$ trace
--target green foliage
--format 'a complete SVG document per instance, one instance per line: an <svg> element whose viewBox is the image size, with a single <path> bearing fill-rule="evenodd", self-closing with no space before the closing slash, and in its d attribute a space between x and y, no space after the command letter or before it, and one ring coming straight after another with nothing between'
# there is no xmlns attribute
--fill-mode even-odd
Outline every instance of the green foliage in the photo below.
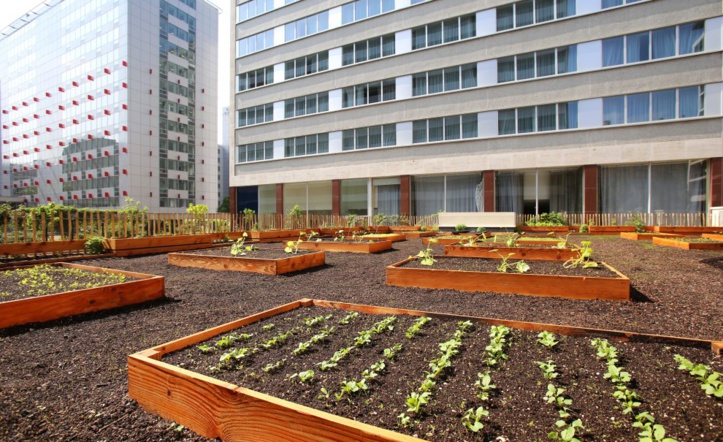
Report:
<svg viewBox="0 0 723 442"><path fill-rule="evenodd" d="M402 344L396 344L392 347L386 348L383 350L383 354L386 359L390 360L394 360L398 352L399 353L402 349Z"/></svg>
<svg viewBox="0 0 723 442"><path fill-rule="evenodd" d="M217 211L219 213L229 213L230 209L230 200L228 196L224 197L220 205L218 206Z"/></svg>
<svg viewBox="0 0 723 442"><path fill-rule="evenodd" d="M482 419L488 416L490 412L481 407L476 408L478 409L469 408L465 413L462 418L462 422L471 432L477 433L484 428L484 424L482 423Z"/></svg>
<svg viewBox="0 0 723 442"><path fill-rule="evenodd" d="M105 252L105 248L103 242L104 238L100 236L92 236L85 242L84 249L87 254L101 254Z"/></svg>
<svg viewBox="0 0 723 442"><path fill-rule="evenodd" d="M318 233L312 230L308 235L302 230L299 234L299 239L296 241L288 241L284 251L289 254L298 254L299 246L304 241L301 237L306 237L308 242L314 237L318 235Z"/></svg>
<svg viewBox="0 0 723 442"><path fill-rule="evenodd" d="M303 216L303 212L300 206L296 203L290 210L287 215L286 226L288 228L299 228L301 225L301 221Z"/></svg>
<svg viewBox="0 0 723 442"><path fill-rule="evenodd" d="M477 396L480 400L485 401L489 400L490 396L494 391L496 387L492 382L491 373L488 371L484 373L478 373L478 379L474 385L478 387L478 391Z"/></svg>
<svg viewBox="0 0 723 442"><path fill-rule="evenodd" d="M543 331L537 335L538 337L537 342L545 347L549 349L553 349L559 342L556 338L555 334L548 331Z"/></svg>
<svg viewBox="0 0 723 442"><path fill-rule="evenodd" d="M407 339L411 339L419 333L420 333L422 327L426 324L431 321L431 317L421 317L416 319L413 325L408 328L405 334Z"/></svg>
<svg viewBox="0 0 723 442"><path fill-rule="evenodd" d="M419 414L422 408L428 403L432 393L427 391L422 393L413 392L407 397L406 402L408 407L407 412L417 414Z"/></svg>
<svg viewBox="0 0 723 442"><path fill-rule="evenodd" d="M307 371L302 371L294 374L289 378L292 379L297 378L303 383L310 383L314 380L315 374L314 370L305 370Z"/></svg>
<svg viewBox="0 0 723 442"><path fill-rule="evenodd" d="M4 271L0 272L0 281L4 287L13 287L25 298L98 287L126 282L128 278L121 274L94 272L73 268L57 267L46 264L28 268ZM10 296L10 292L0 292L0 297Z"/></svg>
<svg viewBox="0 0 723 442"><path fill-rule="evenodd" d="M551 212L549 213L542 213L532 219L525 224L528 226L553 227L559 226L563 226L568 225L562 213Z"/></svg>
<svg viewBox="0 0 723 442"><path fill-rule="evenodd" d="M466 225L464 224L457 224L455 227L455 231L458 232L464 232L468 231L468 229Z"/></svg>
<svg viewBox="0 0 723 442"><path fill-rule="evenodd" d="M416 256L421 258L420 263L421 265L430 266L434 265L437 260L435 260L433 255L432 244L439 242L437 239L432 238L428 240L427 248L419 252Z"/></svg>
<svg viewBox="0 0 723 442"><path fill-rule="evenodd" d="M255 249L253 245L245 246L245 240L247 239L248 235L245 231L240 238L232 245L230 251L231 255L236 256L242 256L246 255L246 252L251 252Z"/></svg>
<svg viewBox="0 0 723 442"><path fill-rule="evenodd" d="M507 256L502 255L497 249L493 249L488 251L490 253L497 253L501 259L500 263L497 267L497 271L505 273L509 270L513 270L518 273L524 273L530 270L529 265L522 260L512 263L508 260L516 253L508 253Z"/></svg>
<svg viewBox="0 0 723 442"><path fill-rule="evenodd" d="M594 250L590 246L592 241L581 241L581 248L577 249L578 255L577 257L571 258L564 262L563 265L564 268L576 268L582 266L583 269L594 268L598 267L598 264L590 259Z"/></svg>
<svg viewBox="0 0 723 442"><path fill-rule="evenodd" d="M541 370L543 374L543 376L546 380L551 381L556 378L560 375L556 372L556 365L553 360L549 360L545 362L535 362Z"/></svg>
<svg viewBox="0 0 723 442"><path fill-rule="evenodd" d="M626 221L625 225L632 226L634 226L637 233L641 233L645 231L645 223L642 218L641 216L634 214L630 213L630 220Z"/></svg>
<svg viewBox="0 0 723 442"><path fill-rule="evenodd" d="M696 378L699 382L706 395L719 399L723 399L723 378L723 374L713 371L710 366L702 364L694 364L689 360L680 355L674 355L674 360L680 364L678 368L680 370L686 371L692 376Z"/></svg>

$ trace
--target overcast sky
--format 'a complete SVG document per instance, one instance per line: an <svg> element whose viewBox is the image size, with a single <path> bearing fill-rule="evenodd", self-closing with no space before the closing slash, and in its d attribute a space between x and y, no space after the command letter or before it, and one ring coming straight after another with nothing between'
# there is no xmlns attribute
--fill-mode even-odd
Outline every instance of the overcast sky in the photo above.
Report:
<svg viewBox="0 0 723 442"><path fill-rule="evenodd" d="M218 144L224 144L223 139L227 137L227 134L221 134L222 120L221 122L222 108L229 105L229 84L230 62L227 58L230 50L229 31L229 26L231 10L231 0L212 0L208 2L214 4L223 12L219 17L219 63L218 70L219 74L218 93ZM3 29L11 23L25 14L36 6L43 2L39 0L0 0L0 29Z"/></svg>

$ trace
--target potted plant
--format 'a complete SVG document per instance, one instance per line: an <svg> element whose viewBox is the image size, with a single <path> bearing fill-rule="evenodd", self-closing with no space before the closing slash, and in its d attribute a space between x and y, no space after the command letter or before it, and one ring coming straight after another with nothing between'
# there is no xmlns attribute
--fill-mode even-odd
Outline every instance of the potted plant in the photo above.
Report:
<svg viewBox="0 0 723 442"><path fill-rule="evenodd" d="M460 234L469 233L470 231L468 228L465 224L457 224L454 229L453 234L458 235L456 234Z"/></svg>

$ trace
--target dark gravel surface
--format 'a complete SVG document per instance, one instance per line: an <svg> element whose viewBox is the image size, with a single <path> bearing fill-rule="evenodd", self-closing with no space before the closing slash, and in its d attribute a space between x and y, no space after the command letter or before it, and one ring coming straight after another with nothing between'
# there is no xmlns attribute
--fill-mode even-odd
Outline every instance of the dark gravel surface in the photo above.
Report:
<svg viewBox="0 0 723 442"><path fill-rule="evenodd" d="M371 255L327 253L325 267L288 276L271 276L168 267L165 255L134 258L112 258L88 260L86 264L166 276L167 301L85 315L46 323L0 330L0 440L71 440L106 441L202 440L191 432L143 411L127 394L126 356L131 353L304 297L404 308L531 321L723 340L723 253L715 251L688 251L607 237L573 237L574 242L592 238L595 258L605 261L632 279L634 301L629 303L541 298L522 296L391 287L385 286L384 267L424 249L419 239L394 244L394 251ZM648 385L656 382L673 392L649 407L672 419L686 421L688 430L670 434L683 440L716 440L715 431L721 436L721 419L707 433L695 434L707 423L677 410L697 407L700 399L690 397L697 390L691 378L677 377L679 384L672 384L670 364L657 371L643 357L624 362L644 391L655 391ZM524 430L529 421L511 416L503 420L495 434L517 434L513 440L545 440L538 429ZM605 370L604 364L593 359L581 365L572 365L579 359L573 351L559 355L567 370ZM625 419L617 408L583 420L591 422L606 418ZM607 440L636 440L628 431L624 437L611 434ZM645 348L639 351L657 354L668 350ZM706 361L721 369L720 357ZM536 366L520 370L538 376ZM510 349L511 360L516 350L524 347L513 345ZM597 380L600 390L611 386ZM575 394L574 400L584 402L583 395ZM433 246L439 256L443 246Z"/></svg>

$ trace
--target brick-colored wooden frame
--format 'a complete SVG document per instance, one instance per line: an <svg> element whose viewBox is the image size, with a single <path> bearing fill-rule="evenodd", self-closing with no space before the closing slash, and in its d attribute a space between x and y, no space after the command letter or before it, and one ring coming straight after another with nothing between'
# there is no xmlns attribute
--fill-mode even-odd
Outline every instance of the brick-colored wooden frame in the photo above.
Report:
<svg viewBox="0 0 723 442"><path fill-rule="evenodd" d="M299 249L306 250L320 250L328 252L364 253L366 254L379 252L392 249L392 241L379 241L371 242L367 241L359 242L347 241L343 242L327 241L318 242L313 240L300 243L299 245Z"/></svg>
<svg viewBox="0 0 723 442"><path fill-rule="evenodd" d="M630 297L630 280L613 268L604 263L600 263L618 275L618 278L547 275L492 272L479 272L437 269L433 268L426 269L403 267L406 263L417 259L415 256L386 267L386 284L393 286L439 289L449 289L473 292L493 292L498 293L586 300L595 299L618 301L628 301ZM443 256L434 258L438 260L451 259Z"/></svg>
<svg viewBox="0 0 723 442"><path fill-rule="evenodd" d="M277 230L262 230L264 231L253 230L248 232L251 239L277 239L279 240L292 238L296 240L299 236L302 231L309 234L309 230L293 229L279 229Z"/></svg>
<svg viewBox="0 0 723 442"><path fill-rule="evenodd" d="M653 239L653 244L663 246L674 247L683 249L688 250L723 250L723 242L690 242L671 239L657 237Z"/></svg>
<svg viewBox="0 0 723 442"><path fill-rule="evenodd" d="M395 242L405 241L407 239L406 238L405 234L389 234L389 236L377 237L369 237L374 235L376 234L372 232L367 235L364 239L369 240L379 240ZM379 232L380 236L383 233ZM388 234L383 234L386 235Z"/></svg>
<svg viewBox="0 0 723 442"><path fill-rule="evenodd" d="M671 233L687 235L699 235L705 233L714 234L723 232L723 227L714 227L716 226L708 227L678 227L654 226L654 232L659 233Z"/></svg>
<svg viewBox="0 0 723 442"><path fill-rule="evenodd" d="M704 238L711 239L717 241L723 241L723 234L702 234L703 239Z"/></svg>
<svg viewBox="0 0 723 442"><path fill-rule="evenodd" d="M190 235L159 236L135 238L108 238L103 240L104 247L108 250L112 251L114 255L122 257L164 253L176 251L199 249L213 247L213 242L222 239L224 235L237 237L241 234L238 232L224 234L218 233Z"/></svg>
<svg viewBox="0 0 723 442"><path fill-rule="evenodd" d="M679 234L660 233L648 232L643 233L631 232L621 232L620 235L621 238L630 240L639 241L651 241L654 237L675 238L682 237L685 235Z"/></svg>
<svg viewBox="0 0 723 442"><path fill-rule="evenodd" d="M407 239L422 238L431 237L436 236L436 232L432 231L416 231L414 232L406 232L404 233Z"/></svg>
<svg viewBox="0 0 723 442"><path fill-rule="evenodd" d="M266 259L249 257L217 256L181 253L168 253L168 264L183 267L188 267L219 271L229 271L258 273L270 275L279 275L325 265L325 256L323 251L288 256L277 259Z"/></svg>
<svg viewBox="0 0 723 442"><path fill-rule="evenodd" d="M146 274L67 263L61 263L54 266L78 269L93 272L99 272L125 275L136 279L127 282L99 287L59 293L4 302L0 302L0 328L37 322L44 322L69 316L130 305L165 297L165 277Z"/></svg>
<svg viewBox="0 0 723 442"><path fill-rule="evenodd" d="M636 228L633 226L589 226L587 231L591 234L596 235L617 235L624 232L636 232Z"/></svg>
<svg viewBox="0 0 723 442"><path fill-rule="evenodd" d="M467 246L456 244L444 246L444 255L451 257L463 257L476 258L499 259L499 255L495 253L490 253L491 250L496 250L504 256L514 253L512 258L516 260L522 259L532 261L538 260L545 261L566 261L579 256L579 251L568 248L562 249L540 247L536 248L520 246L521 247L497 247L493 244L483 244L472 246Z"/></svg>
<svg viewBox="0 0 723 442"><path fill-rule="evenodd" d="M411 442L419 439L369 425L280 399L162 362L163 356L250 324L297 308L314 306L373 314L425 316L443 319L468 320L484 325L503 325L523 330L536 332L544 330L563 335L597 337L620 341L672 344L711 349L713 353L719 354L723 348L723 342L610 330L577 327L500 319L409 310L308 299L303 299L133 354L128 357L128 375L129 393L145 410L176 422L207 438L220 438L225 440L262 441L304 441Z"/></svg>
<svg viewBox="0 0 723 442"><path fill-rule="evenodd" d="M86 241L84 240L74 240L72 241L57 241L39 242L8 244L0 244L0 255L21 255L47 253L68 252L78 252L83 251Z"/></svg>

